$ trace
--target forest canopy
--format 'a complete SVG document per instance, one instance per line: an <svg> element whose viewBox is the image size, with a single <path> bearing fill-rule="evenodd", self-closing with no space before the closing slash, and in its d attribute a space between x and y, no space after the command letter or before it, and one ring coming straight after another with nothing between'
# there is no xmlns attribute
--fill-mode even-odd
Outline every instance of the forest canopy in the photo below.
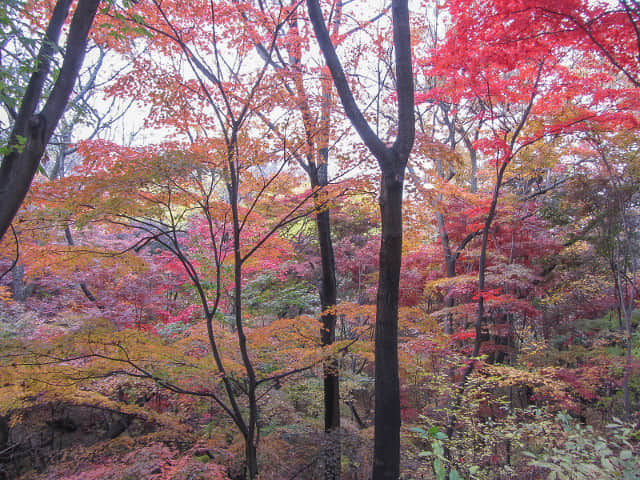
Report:
<svg viewBox="0 0 640 480"><path fill-rule="evenodd" d="M0 480L375 479L637 479L640 467L640 8L635 1L539 0L352 1L134 0L5 0L0 13Z"/></svg>

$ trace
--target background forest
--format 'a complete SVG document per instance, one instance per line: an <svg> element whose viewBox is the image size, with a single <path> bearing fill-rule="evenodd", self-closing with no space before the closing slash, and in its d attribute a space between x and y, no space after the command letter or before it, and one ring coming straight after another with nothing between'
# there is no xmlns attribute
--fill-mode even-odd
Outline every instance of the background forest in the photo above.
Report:
<svg viewBox="0 0 640 480"><path fill-rule="evenodd" d="M0 364L0 480L391 479L640 479L640 277L640 5L635 1L540 0L350 1L6 0L0 4Z"/></svg>

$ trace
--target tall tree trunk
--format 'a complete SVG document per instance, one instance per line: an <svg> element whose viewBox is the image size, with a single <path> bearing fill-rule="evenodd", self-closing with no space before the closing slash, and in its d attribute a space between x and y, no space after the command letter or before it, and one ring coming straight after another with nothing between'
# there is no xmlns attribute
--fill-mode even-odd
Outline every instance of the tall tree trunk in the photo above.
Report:
<svg viewBox="0 0 640 480"><path fill-rule="evenodd" d="M631 310L625 311L626 338L627 337L626 347L625 370L623 386L623 396L625 415L625 420L629 422L631 421L631 401L629 384L631 372L632 350L632 338L631 315Z"/></svg>
<svg viewBox="0 0 640 480"><path fill-rule="evenodd" d="M337 303L337 288L334 252L331 236L331 227L330 212L319 193L329 185L328 172L332 84L330 78L322 78L322 100L319 118L314 122L302 76L301 57L299 49L291 48L290 56L293 69L295 90L299 98L299 105L302 115L308 148L306 161L298 160L307 173L314 193L313 199L316 210L316 222L321 262L321 277L319 287L319 295L322 312L321 319L321 343L324 348L335 343L336 314L334 310ZM340 403L339 380L339 360L333 356L323 361L324 425L325 434L324 449L324 480L339 480L341 475ZM332 26L336 32L340 24L341 12L341 5L336 10ZM291 21L292 32L298 37L298 18Z"/></svg>
<svg viewBox="0 0 640 480"><path fill-rule="evenodd" d="M631 399L629 383L631 374L632 348L633 331L631 321L636 291L635 283L636 279L636 270L633 264L631 270L630 280L624 281L626 285L630 286L628 293L623 290L623 280L627 276L628 272L623 272L619 266L616 272L616 282L618 290L618 296L619 300L618 307L622 312L624 317L626 343L625 346L625 365L623 381L623 402L625 414L625 421L631 421ZM615 250L619 252L620 246L618 245Z"/></svg>
<svg viewBox="0 0 640 480"><path fill-rule="evenodd" d="M322 327L321 340L322 346L331 346L335 341L336 314L333 309L337 302L337 291L334 254L331 237L330 214L327 208L316 214L316 220L321 258L322 276L319 294L323 313L321 317ZM339 367L337 358L331 357L323 363L324 415L324 427L327 438L325 454L325 480L335 480L340 478L341 466L340 458L341 454L339 433L340 419Z"/></svg>
<svg viewBox="0 0 640 480"><path fill-rule="evenodd" d="M488 237L495 216L503 179L508 163L505 162L498 170L489 211L485 220L484 224L479 262L478 285L478 300L476 313L474 346L468 363L462 373L462 376L456 387L456 396L453 402L453 412L448 423L446 431L447 436L451 439L454 432L454 427L456 420L457 411L460 406L468 377L473 371L475 364L475 358L479 355L482 344L482 331L484 324L485 309L484 306L484 292L486 276L486 264L488 244ZM448 450L446 455L449 455Z"/></svg>
<svg viewBox="0 0 640 480"><path fill-rule="evenodd" d="M234 312L236 332L241 359L247 375L246 391L249 410L245 436L246 470L248 480L255 480L258 474L257 453L257 421L258 415L257 394L257 377L251 360L249 356L242 312L242 268L243 260L241 248L241 224L239 212L239 171L236 161L237 133L234 129L227 147L227 153L228 171L230 179L227 186L230 199L233 225L234 275Z"/></svg>
<svg viewBox="0 0 640 480"><path fill-rule="evenodd" d="M395 56L395 74L397 94L397 136L391 147L373 131L356 102L326 26L318 0L307 0L307 7L317 40L333 79L346 115L366 146L378 162L381 170L381 186L380 201L382 225L376 319L375 372L375 389L376 405L372 480L398 480L400 468L400 428L401 424L397 340L399 284L402 249L402 201L404 174L415 136L414 99L414 87L411 54L408 0L392 0L393 40Z"/></svg>
<svg viewBox="0 0 640 480"><path fill-rule="evenodd" d="M240 252L240 232L237 202L237 198L232 200L232 207L234 226L234 246L235 254L234 285L234 309L236 333L241 357L247 376L247 397L249 412L245 440L246 462L246 471L248 480L253 480L257 478L258 471L256 446L258 409L256 392L257 388L257 380L253 366L249 357L244 329L242 314L242 262Z"/></svg>
<svg viewBox="0 0 640 480"><path fill-rule="evenodd" d="M375 404L374 473L373 479L395 479L399 478L400 454L400 429L401 423L397 342L399 285L402 249L402 204L403 184L398 178L383 175L381 183L380 205L382 226L380 254L380 270L377 299L375 354L375 375L376 379Z"/></svg>

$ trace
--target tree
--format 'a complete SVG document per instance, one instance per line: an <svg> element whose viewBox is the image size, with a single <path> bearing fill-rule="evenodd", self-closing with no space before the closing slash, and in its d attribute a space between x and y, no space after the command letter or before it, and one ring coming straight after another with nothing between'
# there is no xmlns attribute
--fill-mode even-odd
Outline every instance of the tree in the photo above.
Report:
<svg viewBox="0 0 640 480"><path fill-rule="evenodd" d="M411 41L408 2L400 0L392 1L393 37L398 112L396 139L390 147L374 132L357 105L350 86L327 29L319 2L315 0L307 0L307 6L316 37L332 76L346 114L361 138L378 163L381 171L380 184L381 243L380 250L380 265L376 312L375 373L375 397L376 398L373 480L398 479L400 470L400 401L397 347L399 286L402 251L402 202L405 171L414 140L415 131L414 118L414 88L411 55Z"/></svg>
<svg viewBox="0 0 640 480"><path fill-rule="evenodd" d="M179 176L188 177L191 169L195 186L183 186L170 175L165 180L169 198L157 201L158 208L168 211L168 219L130 213L120 221L146 233L149 241L159 242L176 257L196 290L207 326L210 351L225 390L224 399L219 401L244 437L246 475L250 480L258 475L257 447L259 438L259 387L282 379L285 375L263 378L250 351L249 332L252 326L243 307L248 270L256 255L283 226L309 214L308 200L319 192L313 190L294 195L275 222L255 224L262 208L269 210L271 219L277 206L265 207L265 198L278 198L277 190L284 187L293 142L285 135L281 138L274 133L281 125L267 130L262 120L271 118L277 105L272 99L274 78L268 74L281 31L293 16L294 10L287 8L265 13L246 4L201 2L193 11L185 11L181 2L139 2L129 16L117 19L145 28L147 33L139 36L158 57L135 56L135 46L123 40L116 47L133 57L133 72L122 78L112 91L115 95L129 96L134 92L148 100L152 108L150 117L174 131L194 151L190 156L203 161L203 166L188 167ZM229 362L221 353L215 327L223 303L236 336L236 347L245 376L240 386L230 373ZM182 222L191 210L199 211L204 223L199 225L209 246L207 260L196 260L187 253L183 240ZM168 155L152 153L159 163L179 163L181 154L167 145L158 147ZM258 67L237 55L239 51L250 54L253 46L267 45L256 54ZM174 62L177 57L189 65L193 78L188 78ZM233 32L244 29L248 33L238 40ZM318 198L315 208L323 210L326 202ZM174 94L173 102L165 96L167 86ZM102 154L106 159L115 154L104 150ZM257 129L262 138L254 135L251 129ZM157 59L167 57L166 65ZM247 401L243 409L239 398ZM173 205L187 209L183 213ZM199 266L208 265L204 272Z"/></svg>
<svg viewBox="0 0 640 480"><path fill-rule="evenodd" d="M59 0L53 10L36 59L34 59L33 71L16 112L0 166L0 239L4 236L25 197L46 147L64 111L84 58L89 33L100 2L99 0L81 0L76 8L70 24L68 37L61 67L49 92L45 92L45 86L50 75L53 56L72 2L71 0ZM40 111L36 112L41 103L44 103Z"/></svg>
<svg viewBox="0 0 640 480"><path fill-rule="evenodd" d="M307 175L311 186L316 207L315 218L320 258L320 278L318 282L322 325L320 333L322 346L329 347L336 341L336 316L335 309L338 297L335 256L332 238L330 209L328 199L330 185L329 170L332 101L331 82L326 71L321 69L314 85L309 85L305 75L309 70L303 63L303 56L309 48L309 38L301 34L302 18L297 7L288 24L287 41L284 45L286 56L277 53L278 62L271 63L283 80L285 91L283 108L289 108L288 102L293 100L301 119L300 129L305 131L301 146L294 148L294 156ZM341 464L341 454L339 433L340 425L340 384L339 365L336 357L325 360L323 376L324 402L324 429L328 436L325 440L325 479L332 480L340 478ZM337 34L340 24L342 6L338 3L335 7L334 15L331 27ZM260 43L257 47L263 57L268 50ZM319 86L321 93L316 100L311 92Z"/></svg>
<svg viewBox="0 0 640 480"><path fill-rule="evenodd" d="M633 339L632 314L639 295L638 284L638 250L639 246L638 229L638 191L640 182L637 151L637 130L632 124L619 131L609 132L592 123L592 129L584 132L578 140L580 147L576 155L580 158L581 167L561 189L553 194L548 204L556 219L560 220L567 230L567 245L582 241L592 245L596 255L601 258L609 273L609 286L601 293L613 299L613 305L602 304L603 308L609 307L617 311L619 329L626 333L621 341L625 354L624 374L622 379L624 414L629 421L633 410L629 381L633 370L633 358L632 349ZM559 194L570 201L563 211L554 211Z"/></svg>
<svg viewBox="0 0 640 480"><path fill-rule="evenodd" d="M537 144L551 144L563 136L568 137L592 120L611 125L612 119L624 126L624 109L634 104L633 95L620 83L616 84L622 96L616 111L599 101L608 97L617 69L587 69L579 72L567 67L579 48L585 65L602 51L594 52L593 43L560 22L558 15L549 15L549 10L581 9L591 15L591 11L579 2L550 5L546 2L457 2L446 3L450 18L447 32L442 42L434 41L428 55L419 59L426 79L425 91L418 94L419 102L431 104L440 125L432 128L426 142L446 144L467 158L471 168L470 191L478 187L475 224L459 244L464 250L477 235L481 237L478 254L476 294L472 297L476 302L473 349L469 353L473 360L468 361L458 382L459 390L454 404L458 406L468 377L476 366L481 353L488 352L488 359L502 358L489 350L488 339L508 345L513 344L513 316L502 312L514 311L518 302L505 291L509 281L502 281L495 289L488 286L492 268L499 262L500 251L490 251L489 241L492 237L496 243L500 226L499 206L510 166L519 162L542 162L533 152ZM455 276L455 265L461 250L454 251L450 246L447 223L441 211L435 210L448 275ZM454 188L450 183L458 181L455 168L443 169L442 160L435 155L433 160L439 179L437 196ZM477 166L485 164L494 180L487 186L477 184ZM623 15L617 14L603 21L608 24L613 18L630 36L633 31ZM508 337L500 339L489 333L501 326ZM456 417L454 412L446 433L451 437ZM585 99L583 92L586 85L595 95ZM605 38L601 24L596 35ZM445 297L451 306L454 297L450 294ZM633 46L633 42L625 42L623 50ZM617 49L608 39L607 46ZM608 15L604 7L598 13ZM463 57L458 54L461 50L467 54Z"/></svg>
<svg viewBox="0 0 640 480"><path fill-rule="evenodd" d="M437 18L428 3L415 8L409 33L408 2L398 1L363 14L361 2L285 2L212 1L138 0L125 12L105 12L110 34L92 37L126 66L109 93L145 106L135 123L154 128L154 143L123 146L102 139L80 143L77 166L67 177L55 174L63 162L41 162L52 181L35 182L14 222L32 294L17 302L0 278L0 463L17 456L27 432L58 430L54 439L74 446L80 432L90 432L99 443L87 450L41 447L49 471L37 471L38 478L116 477L115 471L175 480L190 474L253 478L358 478L397 479L402 475L539 478L550 470L547 442L564 431L553 415L562 408L582 417L600 437L613 412L634 409L638 390L636 321L638 233L638 107L634 73L632 3L600 5L581 1L453 1L438 5ZM46 410L49 404L87 408L108 423L68 421ZM601 457L628 462L637 447L631 437L600 450ZM5 235L0 261L5 268L15 257L10 235ZM339 114L331 99L334 84L349 118ZM417 8L436 24L425 33ZM90 302L76 286L83 283L98 301ZM542 462L521 462L527 449ZM615 65L594 42L609 46ZM352 413L338 417L342 400ZM363 460L374 443L374 462ZM319 296L312 287L326 280ZM325 55L317 49L314 25ZM114 460L124 446L131 453Z"/></svg>

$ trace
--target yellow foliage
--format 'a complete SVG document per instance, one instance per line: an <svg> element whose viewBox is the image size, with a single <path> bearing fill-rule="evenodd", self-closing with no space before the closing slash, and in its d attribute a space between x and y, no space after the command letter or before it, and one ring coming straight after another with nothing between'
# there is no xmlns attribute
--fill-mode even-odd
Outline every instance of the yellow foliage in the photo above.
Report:
<svg viewBox="0 0 640 480"><path fill-rule="evenodd" d="M519 385L526 385L534 389L535 392L543 397L555 399L563 399L567 397L567 385L557 379L554 374L559 370L555 367L547 367L529 371L505 365L487 364L483 364L478 368L478 372L483 376L484 383L487 387L501 388L518 386Z"/></svg>
<svg viewBox="0 0 640 480"><path fill-rule="evenodd" d="M12 293L10 289L6 286L2 285L0 285L0 302L7 303L5 304L10 304L12 301Z"/></svg>

